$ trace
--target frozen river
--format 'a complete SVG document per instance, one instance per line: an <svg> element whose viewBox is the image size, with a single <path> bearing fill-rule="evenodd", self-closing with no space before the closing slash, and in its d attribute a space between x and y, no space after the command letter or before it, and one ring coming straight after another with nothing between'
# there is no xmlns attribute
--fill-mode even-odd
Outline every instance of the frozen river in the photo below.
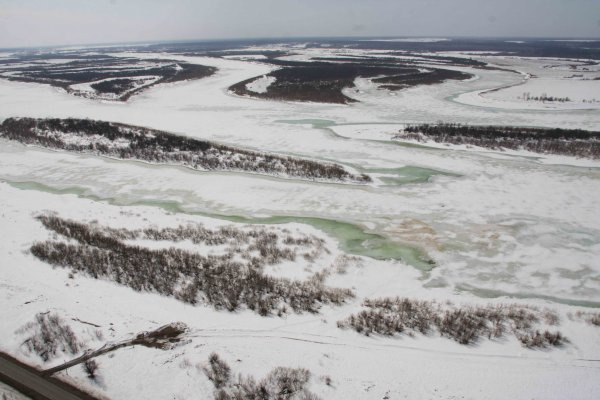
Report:
<svg viewBox="0 0 600 400"><path fill-rule="evenodd" d="M406 123L430 121L600 129L600 113L596 110L515 110L465 104L454 101L459 94L509 85L522 80L522 76L511 72L478 70L476 79L390 93L376 89L368 80L357 79L357 89L347 89L347 94L361 101L351 105L335 105L284 103L235 97L225 90L232 83L268 72L268 67L254 63L220 59L180 57L185 60L219 67L217 75L205 80L155 88L122 105L74 97L48 86L1 81L0 86L0 117L20 116L86 117L140 125L245 147L334 161L373 175L375 183L369 186L315 183L238 173L197 172L178 167L158 166L48 151L0 141L0 179L31 190L72 190L86 197L108 200L116 204L155 204L185 212L260 219L254 222L277 222L263 218L277 218L352 224L352 234L320 224L356 253L401 259L428 272L423 278L424 287L449 287L491 297L506 294L547 298L561 302L598 306L600 301L600 165L559 158L465 150L435 149L392 142L392 136Z"/></svg>

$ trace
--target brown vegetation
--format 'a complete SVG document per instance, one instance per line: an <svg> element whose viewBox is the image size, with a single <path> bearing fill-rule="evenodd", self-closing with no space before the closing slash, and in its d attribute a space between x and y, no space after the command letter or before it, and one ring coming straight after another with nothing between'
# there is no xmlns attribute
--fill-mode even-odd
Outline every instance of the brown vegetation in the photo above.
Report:
<svg viewBox="0 0 600 400"><path fill-rule="evenodd" d="M364 301L363 305L366 309L352 315L346 319L338 322L339 328L351 328L364 335L379 334L389 336L405 333L411 335L417 333L428 335L436 331L441 335L464 345L468 345L478 342L481 338L496 339L502 338L507 333L511 333L527 348L542 348L562 346L568 340L558 332L540 331L535 329L542 320L554 322L559 318L550 309L541 311L533 307L520 306L515 304L507 305L466 306L458 307L438 303L434 301L422 301L396 297L398 298L384 298Z"/></svg>
<svg viewBox="0 0 600 400"><path fill-rule="evenodd" d="M596 159L600 159L600 132L577 129L509 127L501 126L472 126L457 124L439 124L435 125L424 124L409 126L393 138L401 140L415 140L423 142L429 140L439 143L444 143L460 145L464 144L493 149L525 150L540 153L554 154Z"/></svg>
<svg viewBox="0 0 600 400"><path fill-rule="evenodd" d="M82 153L107 156L122 159L133 159L151 162L182 165L199 170L232 170L324 181L346 181L360 183L370 182L372 178L363 174L353 174L336 164L320 162L293 157L288 157L241 149L151 129L115 123L82 119L53 119L9 118L0 123L0 135L5 138L27 144Z"/></svg>
<svg viewBox="0 0 600 400"><path fill-rule="evenodd" d="M285 244L286 239L266 229L242 229L231 226L215 230L209 230L200 225L174 228L135 230L118 230L44 215L38 218L45 227L61 235L70 241L48 241L35 243L31 248L32 254L43 261L89 275L94 278L111 280L139 291L149 291L176 298L189 304L206 303L218 309L234 311L244 306L264 316L276 312L279 316L286 312L288 307L297 312L316 312L321 304L341 304L353 295L349 289L330 288L324 285L325 274L317 274L305 281L276 278L264 274L262 270L265 265L296 258L298 249L305 247L315 247L325 250L320 239L309 236L300 241L292 240L293 244ZM223 254L207 256L173 247L154 250L125 242L136 239L162 240L167 239L175 242L184 240L211 245L228 244Z"/></svg>
<svg viewBox="0 0 600 400"><path fill-rule="evenodd" d="M600 312L591 312L577 311L576 313L568 315L572 319L582 320L591 325L595 326L600 327Z"/></svg>
<svg viewBox="0 0 600 400"><path fill-rule="evenodd" d="M83 364L83 369L84 371L87 375L89 379L94 380L96 379L99 366L96 360L91 359L86 361Z"/></svg>
<svg viewBox="0 0 600 400"><path fill-rule="evenodd" d="M52 313L37 313L33 322L28 323L17 331L17 333L30 335L24 340L23 344L28 350L36 354L45 362L50 360L61 353L74 355L80 351L82 345L71 328L58 314Z"/></svg>
<svg viewBox="0 0 600 400"><path fill-rule="evenodd" d="M294 368L278 367L274 369L262 380L256 381L254 377L238 375L233 377L231 373L231 369L226 362L221 359L218 354L212 353L209 358L208 366L204 367L204 371L208 379L212 381L215 387L215 400L319 400L319 397L310 392L305 386L309 382L311 374L308 370L301 368Z"/></svg>

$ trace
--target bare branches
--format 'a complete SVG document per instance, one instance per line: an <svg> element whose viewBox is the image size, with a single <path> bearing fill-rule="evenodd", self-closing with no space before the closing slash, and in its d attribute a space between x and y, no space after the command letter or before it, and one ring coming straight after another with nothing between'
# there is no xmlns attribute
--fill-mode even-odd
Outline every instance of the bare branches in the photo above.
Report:
<svg viewBox="0 0 600 400"><path fill-rule="evenodd" d="M233 377L231 373L231 369L226 362L221 359L218 354L212 353L209 358L208 365L203 369L208 379L212 381L215 387L215 400L253 400L257 399L274 400L320 400L317 396L307 390L305 386L309 382L311 374L306 368L294 368L278 367L274 369L263 379L257 382L254 377L250 376L245 377L241 375Z"/></svg>
<svg viewBox="0 0 600 400"><path fill-rule="evenodd" d="M95 380L97 375L97 371L99 367L98 363L94 360L92 359L88 359L90 360L85 361L83 365L83 369L84 371L87 375L89 379L94 380Z"/></svg>
<svg viewBox="0 0 600 400"><path fill-rule="evenodd" d="M34 322L28 323L17 331L19 333L30 333L23 343L28 350L38 355L45 362L50 360L60 353L75 354L79 352L82 346L79 340L71 328L58 314L52 313L37 313Z"/></svg>
<svg viewBox="0 0 600 400"><path fill-rule="evenodd" d="M363 174L352 174L340 165L240 149L150 129L121 124L83 119L57 119L7 118L0 126L0 133L5 138L29 144L81 153L107 156L122 159L135 159L149 162L182 165L199 170L231 170L301 178L310 180L345 181L360 183L370 182L372 178Z"/></svg>
<svg viewBox="0 0 600 400"><path fill-rule="evenodd" d="M374 300L365 300L363 306L368 308L337 323L340 328L351 328L367 336L374 333L389 336L405 333L411 335L418 333L426 335L436 331L441 335L464 345L473 344L482 338L495 339L501 338L509 331L526 347L533 348L542 348L562 346L568 340L558 332L553 333L548 331L541 332L535 329L543 319L557 324L557 316L548 310L539 310L533 307L520 306L515 304L509 305L468 306L458 307L443 305L433 301L421 301L404 298L383 298Z"/></svg>
<svg viewBox="0 0 600 400"><path fill-rule="evenodd" d="M295 260L297 248L314 247L323 252L322 240L312 236L286 241L274 232L263 229L244 229L229 227L213 230L207 229L200 225L161 229L119 230L64 219L54 216L39 216L39 220L49 229L72 241L55 241L37 242L31 248L32 255L51 264L82 272L94 278L111 280L139 291L149 291L176 298L191 304L199 302L208 303L218 309L234 311L244 306L264 316L274 312L281 316L289 308L296 312L317 312L322 304L340 304L354 295L349 289L331 288L325 286L323 277L302 281L271 277L263 273L263 266L286 260ZM152 249L125 242L125 240L141 239L162 240L167 238L173 241L190 240L195 243L218 245L227 244L223 254L207 256L173 247L158 249Z"/></svg>
<svg viewBox="0 0 600 400"><path fill-rule="evenodd" d="M422 124L407 127L393 138L423 141L432 140L437 143L462 144L471 145L493 149L508 149L517 150L521 149L539 153L556 154L595 159L600 158L600 132L588 131L577 129L524 128L516 127L488 126L471 126L456 124L440 124L436 125Z"/></svg>
<svg viewBox="0 0 600 400"><path fill-rule="evenodd" d="M209 358L208 365L203 369L205 374L208 378L214 384L215 388L219 389L229 382L231 375L231 369L227 363L221 359L217 353L212 353Z"/></svg>

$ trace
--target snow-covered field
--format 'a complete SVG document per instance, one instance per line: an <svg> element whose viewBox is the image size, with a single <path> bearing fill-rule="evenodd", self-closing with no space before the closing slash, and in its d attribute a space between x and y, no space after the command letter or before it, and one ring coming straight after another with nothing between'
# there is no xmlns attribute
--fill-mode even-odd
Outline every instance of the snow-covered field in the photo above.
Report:
<svg viewBox="0 0 600 400"><path fill-rule="evenodd" d="M491 107L503 109L528 110L600 110L600 83L597 63L568 60L549 59L545 60L508 57L487 57L481 58L489 63L521 72L520 81L509 83L499 88L480 90L461 94L454 99L462 103L477 106ZM553 97L555 100L546 100Z"/></svg>
<svg viewBox="0 0 600 400"><path fill-rule="evenodd" d="M59 375L93 392L117 399L211 398L214 388L201 370L211 352L218 352L236 373L251 374L259 380L276 366L305 367L313 373L308 388L324 399L592 399L600 397L600 328L573 316L579 311L596 311L600 303L600 163L521 152L495 152L476 149L425 146L395 142L391 138L408 123L444 121L466 123L600 129L600 113L595 107L570 107L568 103L556 103L560 111L517 99L523 91L570 98L579 105L593 94L592 81L564 77L572 72L547 66L567 64L560 61L486 56L481 59L517 72L454 67L476 75L476 79L410 88L392 94L361 78L343 93L359 101L349 105L279 102L237 97L227 91L228 86L255 77L250 90L265 91L269 84L263 76L275 68L252 60L145 53L118 53L132 57L175 59L219 68L215 74L203 80L156 86L122 104L72 96L51 86L0 80L0 119L16 116L90 118L139 125L252 149L333 161L374 176L372 185L339 185L227 172L202 172L169 165L154 165L27 147L0 138L0 350L41 367L43 361L22 347L23 335L15 332L41 311L59 313L91 349L102 345L79 320L97 324L106 340L117 341L177 320L190 326L183 342L173 349L125 348L99 358L100 377L93 382L76 366ZM249 218L290 217L287 224L272 226L297 230L323 237L330 252L315 263L324 269L351 255L366 252L343 242L348 236L340 222L352 223L365 233L382 234L390 244L419 250L436 262L431 272L408 259L378 259L362 256L348 263L345 273L333 273L325 279L328 286L351 288L357 296L342 306L323 306L319 313L264 317L247 310L229 312L201 304L195 305L99 280L45 264L27 252L33 243L51 237L34 216L53 211L62 217L120 227L172 226L199 222L209 226L226 226L230 215ZM360 310L364 298L399 296L459 304L517 303L556 310L561 320L558 328L571 342L553 350L526 350L513 336L464 346L437 335L391 338L338 329L336 322ZM270 275L304 279L313 267L283 262L266 270ZM314 56L318 50L295 48L296 58ZM73 356L63 354L42 367L55 365ZM328 230L306 218L330 220ZM342 49L337 55L360 54L361 50ZM334 48L322 52L336 56Z"/></svg>
<svg viewBox="0 0 600 400"><path fill-rule="evenodd" d="M259 93L265 93L270 85L274 83L276 79L275 77L271 77L263 76L251 82L246 85L246 88L252 92Z"/></svg>

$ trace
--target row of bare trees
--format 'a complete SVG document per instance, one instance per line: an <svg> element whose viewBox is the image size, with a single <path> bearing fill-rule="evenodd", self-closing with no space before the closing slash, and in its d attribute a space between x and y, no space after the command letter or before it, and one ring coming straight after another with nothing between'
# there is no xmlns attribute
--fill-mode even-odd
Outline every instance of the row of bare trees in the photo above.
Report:
<svg viewBox="0 0 600 400"><path fill-rule="evenodd" d="M319 273L304 281L272 277L263 273L264 265L295 259L295 253L284 242L284 238L273 237L272 233L258 229L249 233L236 233L234 229L212 231L199 227L196 233L190 226L172 229L143 231L114 230L51 216L42 216L38 218L45 227L70 241L52 240L35 243L30 249L32 254L43 261L79 272L98 279L108 279L140 291L147 291L173 297L191 304L199 302L210 304L216 308L232 311L245 307L263 315L275 313L281 315L290 309L296 312L316 312L322 304L341 304L354 295L349 289L327 287L324 283L325 276ZM234 238L233 244L220 255L205 255L174 247L151 249L126 242L125 238L173 238L178 232L177 241L192 237L199 241L217 243ZM244 240L248 240L245 247L240 247Z"/></svg>
<svg viewBox="0 0 600 400"><path fill-rule="evenodd" d="M438 143L460 144L470 145L493 149L500 149L525 150L539 153L564 155L585 158L600 159L600 132L577 129L512 127L504 126L480 126L456 124L421 124L408 126L398 133L394 138L422 141L431 140Z"/></svg>
<svg viewBox="0 0 600 400"><path fill-rule="evenodd" d="M56 149L107 156L123 159L134 159L157 163L178 164L201 170L233 170L293 177L314 180L337 181L348 181L362 183L370 182L371 178L364 174L354 174L339 165L335 164L241 149L151 129L108 122L83 119L52 119L8 118L0 125L0 134L5 138L21 142Z"/></svg>

